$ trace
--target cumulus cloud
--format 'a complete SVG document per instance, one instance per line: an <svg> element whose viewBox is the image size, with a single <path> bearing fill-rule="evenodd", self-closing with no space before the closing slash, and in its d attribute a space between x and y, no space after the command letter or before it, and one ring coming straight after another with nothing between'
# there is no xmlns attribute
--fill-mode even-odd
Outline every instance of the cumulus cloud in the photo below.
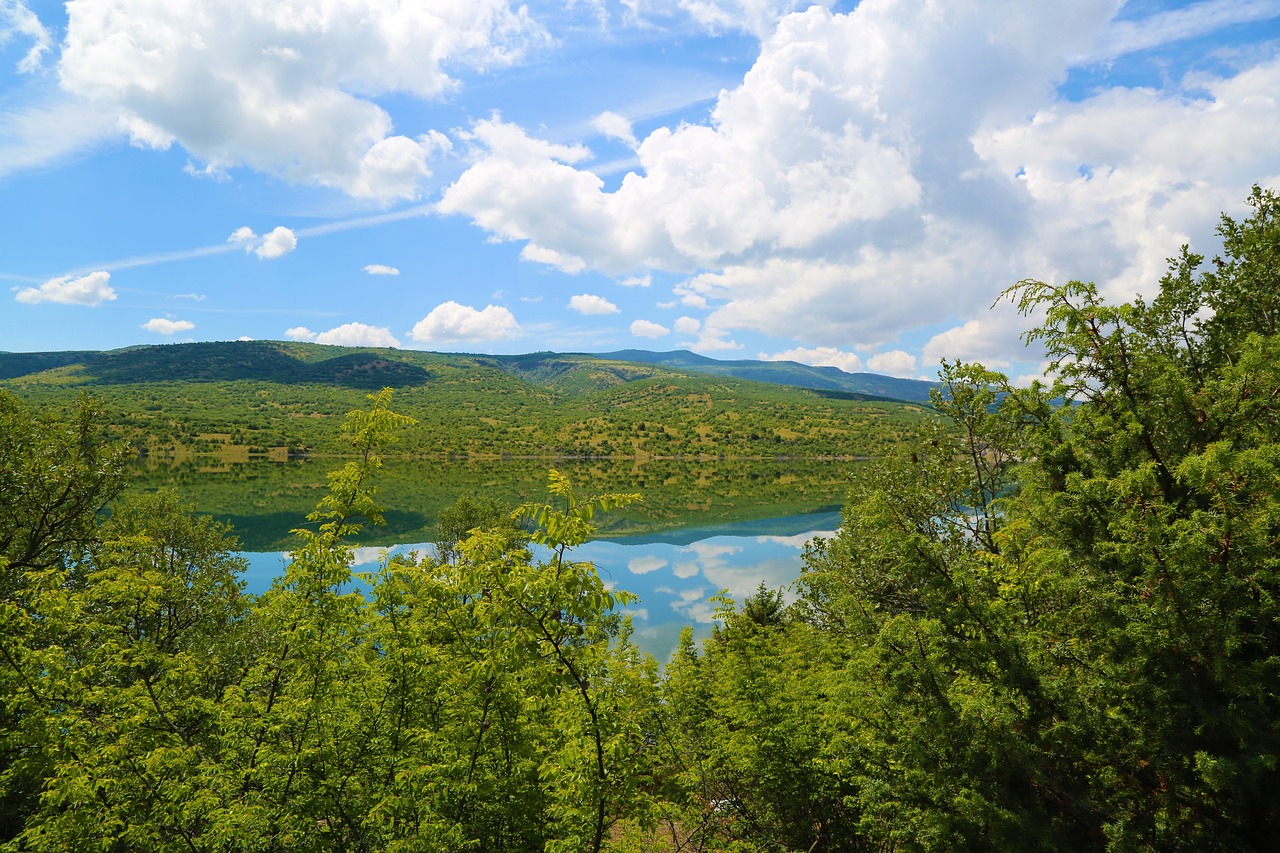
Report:
<svg viewBox="0 0 1280 853"><path fill-rule="evenodd" d="M583 259L532 243L528 243L523 248L520 256L522 260L541 263L558 268L563 272L573 274L583 271L586 267L586 263Z"/></svg>
<svg viewBox="0 0 1280 853"><path fill-rule="evenodd" d="M413 327L410 336L415 341L426 343L439 343L501 340L519 335L520 328L515 318L507 308L491 304L480 310L451 301L440 304Z"/></svg>
<svg viewBox="0 0 1280 853"><path fill-rule="evenodd" d="M702 331L696 340L682 343L681 346L700 352L732 351L741 349L742 345L728 337L725 330L704 326Z"/></svg>
<svg viewBox="0 0 1280 853"><path fill-rule="evenodd" d="M790 350L773 354L760 353L759 359L771 361L793 361L814 366L832 366L851 373L864 371L863 362L858 355L840 350L835 347L808 348L798 347Z"/></svg>
<svg viewBox="0 0 1280 853"><path fill-rule="evenodd" d="M589 294L579 294L571 297L569 301L569 309L584 315L600 315L620 313L618 306L601 296Z"/></svg>
<svg viewBox="0 0 1280 853"><path fill-rule="evenodd" d="M285 337L291 340L306 341L311 341L316 338L317 333L304 326L291 327L285 331Z"/></svg>
<svg viewBox="0 0 1280 853"><path fill-rule="evenodd" d="M80 277L65 276L52 279L38 286L19 289L15 297L16 301L31 304L47 302L84 305L92 307L99 305L103 302L117 300L117 292L109 285L110 273L103 271L96 271Z"/></svg>
<svg viewBox="0 0 1280 853"><path fill-rule="evenodd" d="M195 324L186 320L176 320L168 318L153 318L142 324L141 328L159 334L169 336L181 331L187 331L195 328Z"/></svg>
<svg viewBox="0 0 1280 853"><path fill-rule="evenodd" d="M710 310L700 348L729 347L736 329L801 340L807 348L838 347L852 340L874 351L910 330L980 318L1003 288L1023 278L1096 280L1111 297L1151 289L1181 242L1210 246L1219 210L1238 210L1251 182L1280 180L1280 101L1280 60L1237 57L1242 68L1171 79L1160 88L1111 88L1069 103L1056 89L1088 57L1144 48L1232 22L1274 17L1273 4L1209 2L1135 21L1115 22L1115 0L1054 4L873 0L840 15L816 6L780 18L741 83L722 91L705 122L658 128L636 143L636 169L610 186L590 170L591 152L582 146L548 142L496 116L475 123L469 138L477 159L443 194L440 211L466 216L499 239L523 241L528 259L634 277L645 269L687 274L674 293L679 303ZM683 7L709 26L789 4L690 0ZM998 360L1026 358L1012 328L1001 325L983 348ZM882 370L904 373L919 353L882 352ZM622 122L602 117L596 129L622 131ZM636 0L640 14L658 6ZM957 332L948 339L973 349Z"/></svg>
<svg viewBox="0 0 1280 853"><path fill-rule="evenodd" d="M373 99L395 91L433 99L456 86L445 67L491 68L516 62L531 45L546 43L546 34L521 7L513 8L502 0L457 0L428 4L376 1L319 4L313 0L281 0L266 4L250 0L170 0L117 0L108 11L101 3L71 2L59 71L61 86L80 97L111 107L136 144L159 148L178 143L214 174L241 165L297 182L335 187L353 195L387 199L413 197L443 139L438 133L415 138L394 134L390 115Z"/></svg>
<svg viewBox="0 0 1280 853"><path fill-rule="evenodd" d="M363 267L363 269L368 275L389 276L397 276L401 273L399 269L391 266L380 264L370 264Z"/></svg>
<svg viewBox="0 0 1280 853"><path fill-rule="evenodd" d="M647 320L639 319L631 323L630 327L630 331L633 336L647 338L656 338L664 336L670 333L669 329L657 323Z"/></svg>
<svg viewBox="0 0 1280 853"><path fill-rule="evenodd" d="M281 257L293 251L297 245L297 239L293 231L283 226L278 226L263 237L261 243L254 251L259 258L266 259L273 259Z"/></svg>
<svg viewBox="0 0 1280 853"><path fill-rule="evenodd" d="M675 322L674 327L676 331L685 334L697 334L701 331L702 325L701 321L695 318L687 316L681 316Z"/></svg>
<svg viewBox="0 0 1280 853"><path fill-rule="evenodd" d="M1010 303L1002 302L993 309L976 318L952 327L931 337L923 347L923 367L932 370L938 367L942 359L980 362L991 369L1004 369L1010 367L1013 359L1026 360L1027 353L1014 348L1007 342L1017 338L1025 327L1025 321Z"/></svg>
<svg viewBox="0 0 1280 853"><path fill-rule="evenodd" d="M333 345L352 346L390 347L397 348L401 345L398 339L385 327L377 327L353 321L316 335L312 339L316 343ZM291 328L290 332L298 331Z"/></svg>
<svg viewBox="0 0 1280 853"><path fill-rule="evenodd" d="M265 235L259 236L248 226L242 226L229 236L228 242L241 247L247 252L252 252L262 259L276 259L292 252L297 247L297 237L291 229L280 225Z"/></svg>
<svg viewBox="0 0 1280 853"><path fill-rule="evenodd" d="M867 359L867 367L871 372L879 374L905 378L914 378L918 372L918 361L916 357L900 349L895 349L872 356Z"/></svg>

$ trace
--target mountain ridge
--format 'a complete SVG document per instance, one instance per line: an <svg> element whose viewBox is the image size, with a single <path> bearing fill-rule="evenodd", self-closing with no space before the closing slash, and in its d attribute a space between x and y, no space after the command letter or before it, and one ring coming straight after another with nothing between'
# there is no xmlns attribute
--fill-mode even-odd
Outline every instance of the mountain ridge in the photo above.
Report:
<svg viewBox="0 0 1280 853"><path fill-rule="evenodd" d="M267 341L230 341L139 345L103 351L84 350L24 353L0 352L0 382L95 386L154 381L205 381L256 379L285 384L316 383L358 388L405 387L427 383L434 367L495 367L531 383L570 392L585 392L669 373L709 374L825 392L840 397L926 402L935 383L864 373L850 373L831 366L816 367L792 361L720 360L682 350L663 352L629 349L600 353L542 351L522 354L445 353L387 348L334 346L303 342Z"/></svg>

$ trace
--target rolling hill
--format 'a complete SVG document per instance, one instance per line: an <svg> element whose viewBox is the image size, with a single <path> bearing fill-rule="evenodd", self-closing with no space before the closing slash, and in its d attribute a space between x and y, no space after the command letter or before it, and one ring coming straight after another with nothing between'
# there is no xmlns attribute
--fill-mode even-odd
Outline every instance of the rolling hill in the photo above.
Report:
<svg viewBox="0 0 1280 853"><path fill-rule="evenodd" d="M521 355L443 354L410 350L342 347L300 342L245 341L156 345L101 352L0 354L0 386L43 406L66 407L88 389L109 409L114 430L152 458L185 458L211 454L236 459L342 454L340 427L346 412L364 407L368 390L396 388L395 408L420 422L396 447L401 454L421 458L575 457L643 460L706 457L743 458L852 458L883 453L930 418L928 405L866 393L867 387L918 397L924 385L877 377L875 386L846 373L783 362L718 362L684 353L537 353Z"/></svg>
<svg viewBox="0 0 1280 853"><path fill-rule="evenodd" d="M588 391L662 374L707 374L808 389L843 392L861 397L926 402L935 383L863 373L848 373L834 367L816 367L791 361L717 360L686 351L658 352L627 350L600 354L543 352L518 355L446 354L409 350L338 347L301 342L241 341L135 346L117 350L28 353L0 353L0 380L68 385L108 385L155 381L230 381L248 379L284 384L319 383L358 388L403 387L425 383L432 367L453 366L495 367L529 382L563 391Z"/></svg>

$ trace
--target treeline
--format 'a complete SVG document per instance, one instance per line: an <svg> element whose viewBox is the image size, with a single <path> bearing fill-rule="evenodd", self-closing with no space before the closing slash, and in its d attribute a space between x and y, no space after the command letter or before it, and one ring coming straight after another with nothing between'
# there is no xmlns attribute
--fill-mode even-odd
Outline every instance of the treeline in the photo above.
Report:
<svg viewBox="0 0 1280 853"><path fill-rule="evenodd" d="M1008 293L1026 315L1044 318L1028 335L1050 354L1052 382L1021 389L977 365L946 364L936 406L947 422L912 446L870 464L851 493L839 534L811 544L792 597L764 588L744 604L721 600L721 627L699 648L687 637L663 671L628 643L627 593L606 588L592 567L571 558L601 512L635 499L630 493L583 497L553 471L549 499L507 511L491 499L468 500L444 516L436 554L387 558L360 595L350 591L351 539L382 514L372 492L381 452L407 419L390 413L386 393L346 422L355 457L333 475L281 578L259 598L241 593L230 533L156 495L119 506L104 523L93 512L120 488L122 448L102 440L91 405L57 423L0 394L0 578L0 689L6 850L543 850L564 851L1271 850L1280 821L1280 327L1280 200L1256 189L1248 221L1223 220L1224 256L1202 271L1202 257L1183 251L1152 300L1109 306L1091 284L1023 282Z"/></svg>

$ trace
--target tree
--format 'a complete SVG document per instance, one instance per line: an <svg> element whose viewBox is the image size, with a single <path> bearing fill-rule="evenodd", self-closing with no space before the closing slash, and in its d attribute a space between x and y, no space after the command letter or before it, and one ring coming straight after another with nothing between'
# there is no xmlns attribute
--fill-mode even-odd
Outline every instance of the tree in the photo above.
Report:
<svg viewBox="0 0 1280 853"><path fill-rule="evenodd" d="M827 713L849 721L832 745L831 760L843 760L866 837L924 846L986 845L1086 848L1233 849L1266 847L1280 823L1274 792L1280 760L1280 709L1274 686L1280 660L1276 544L1280 539L1280 341L1275 328L1280 228L1275 194L1255 188L1249 220L1222 219L1225 256L1203 271L1201 257L1183 249L1152 300L1109 306L1091 284L1023 282L1008 292L1025 314L1044 316L1027 338L1045 346L1053 381L1023 390L976 366L944 365L945 394L934 401L953 428L895 459L871 467L853 491L839 536L811 548L801 585L808 620L846 648L845 687Z"/></svg>
<svg viewBox="0 0 1280 853"><path fill-rule="evenodd" d="M124 464L131 452L125 445L107 440L103 433L103 411L85 395L68 416L31 411L9 392L0 390L0 549L0 689L5 703L0 708L0 840L14 835L32 808L45 770L34 744L28 741L25 721L28 693L23 683L29 641L45 629L36 620L31 599L41 593L32 580L62 570L73 555L95 539L98 513L125 487Z"/></svg>
<svg viewBox="0 0 1280 853"><path fill-rule="evenodd" d="M458 546L473 530L503 530L510 539L504 549L518 548L528 536L512 516L512 508L500 500L492 497L467 494L459 497L455 503L441 512L437 520L435 544L437 560L444 563L456 562L460 555Z"/></svg>
<svg viewBox="0 0 1280 853"><path fill-rule="evenodd" d="M31 412L11 393L0 389L0 494L5 495L0 507L0 585L5 595L12 595L23 572L55 565L74 549L93 538L96 515L125 487L124 462L132 454L125 444L108 441L103 434L104 411L85 395L66 420L53 414Z"/></svg>
<svg viewBox="0 0 1280 853"><path fill-rule="evenodd" d="M11 670L22 685L9 700L21 710L25 768L45 770L38 808L28 815L18 844L38 848L185 850L202 831L205 760L218 752L220 698L246 664L239 628L247 610L238 575L245 567L225 526L189 514L171 494L142 495L119 506L72 568L46 572L25 616L25 648Z"/></svg>
<svg viewBox="0 0 1280 853"><path fill-rule="evenodd" d="M631 494L581 498L553 471L550 502L521 508L547 558L539 561L508 524L470 531L453 563L394 556L363 580L368 594L355 591L350 567L353 543L363 524L381 520L372 482L382 448L408 420L389 411L386 391L348 419L346 432L358 457L330 476L330 489L304 527L283 575L258 599L241 594L234 541L223 526L189 514L165 493L122 504L70 560L22 573L28 594L21 607L5 603L2 666L9 717L7 791L21 809L8 850L164 851L603 850L613 823L640 806L657 685L656 666L628 643L629 622L616 610L634 599L606 588L591 564L569 560L568 550L591 534L594 513L635 499Z"/></svg>

